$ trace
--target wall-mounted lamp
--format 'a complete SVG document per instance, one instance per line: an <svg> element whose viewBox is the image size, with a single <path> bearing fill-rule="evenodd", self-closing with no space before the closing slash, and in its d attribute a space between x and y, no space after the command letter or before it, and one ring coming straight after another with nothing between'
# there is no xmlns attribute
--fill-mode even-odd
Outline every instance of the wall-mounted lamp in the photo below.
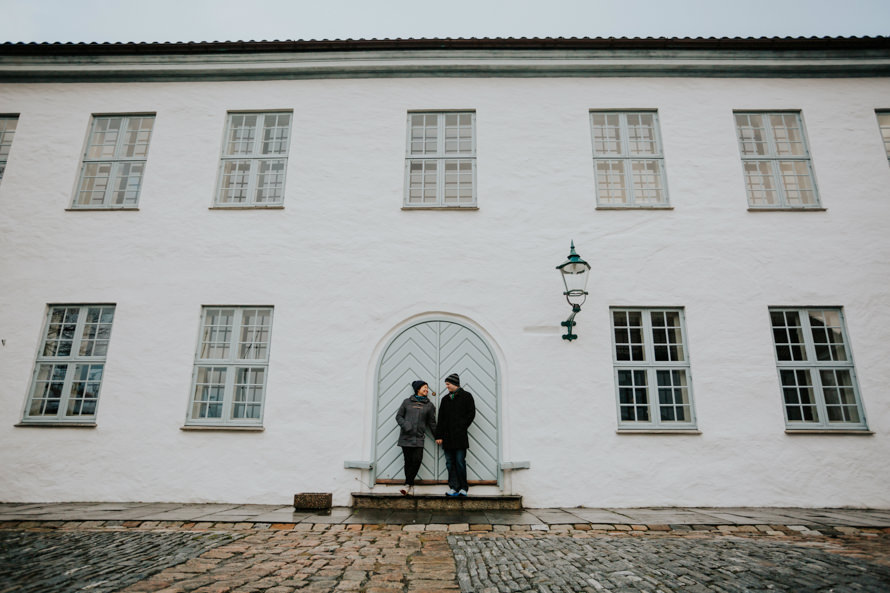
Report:
<svg viewBox="0 0 890 593"><path fill-rule="evenodd" d="M565 295L568 302L572 307L572 313L566 321L561 322L561 325L567 328L567 333L562 338L570 341L576 339L577 335L572 333L572 329L575 324L574 317L581 309L581 305L585 302L587 294L586 288L589 276L590 265L576 253L573 241L572 240L570 253L567 260L556 268L561 272L565 287Z"/></svg>

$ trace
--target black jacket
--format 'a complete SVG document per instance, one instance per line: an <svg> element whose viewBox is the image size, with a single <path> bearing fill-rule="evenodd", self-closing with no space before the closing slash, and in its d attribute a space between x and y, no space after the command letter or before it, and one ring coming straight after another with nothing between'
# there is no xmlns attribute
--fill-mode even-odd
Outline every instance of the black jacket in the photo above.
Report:
<svg viewBox="0 0 890 593"><path fill-rule="evenodd" d="M396 416L396 421L400 428L400 435L398 441L398 446L405 447L424 447L424 435L427 428L434 434L436 429L436 412L435 405L429 400L421 402L413 396L404 400L399 409Z"/></svg>
<svg viewBox="0 0 890 593"><path fill-rule="evenodd" d="M468 392L460 388L454 394L448 393L444 394L439 406L438 419L435 435L436 439L443 439L443 449L469 449L469 442L467 432L475 417L476 411L473 396Z"/></svg>

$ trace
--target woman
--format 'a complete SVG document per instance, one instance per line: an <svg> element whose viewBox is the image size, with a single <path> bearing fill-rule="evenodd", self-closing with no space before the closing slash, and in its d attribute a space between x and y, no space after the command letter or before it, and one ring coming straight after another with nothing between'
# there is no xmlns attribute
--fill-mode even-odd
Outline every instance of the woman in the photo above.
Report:
<svg viewBox="0 0 890 593"><path fill-rule="evenodd" d="M427 429L434 435L436 428L436 409L428 396L430 391L427 383L418 379L411 384L415 394L403 401L396 415L396 421L401 429L398 444L403 450L405 473L405 488L399 491L405 496L413 494L415 478L420 468L423 456L424 436Z"/></svg>

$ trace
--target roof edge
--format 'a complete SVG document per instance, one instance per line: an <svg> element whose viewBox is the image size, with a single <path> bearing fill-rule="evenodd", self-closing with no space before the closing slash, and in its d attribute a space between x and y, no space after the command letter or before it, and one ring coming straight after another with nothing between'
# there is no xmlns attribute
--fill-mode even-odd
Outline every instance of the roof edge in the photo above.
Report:
<svg viewBox="0 0 890 593"><path fill-rule="evenodd" d="M392 51L419 50L684 50L765 51L890 50L890 36L871 37L785 37L681 38L657 37L635 38L619 37L597 38L450 38L251 41L68 43L7 42L0 44L0 55L53 56L151 54L208 54L231 53Z"/></svg>

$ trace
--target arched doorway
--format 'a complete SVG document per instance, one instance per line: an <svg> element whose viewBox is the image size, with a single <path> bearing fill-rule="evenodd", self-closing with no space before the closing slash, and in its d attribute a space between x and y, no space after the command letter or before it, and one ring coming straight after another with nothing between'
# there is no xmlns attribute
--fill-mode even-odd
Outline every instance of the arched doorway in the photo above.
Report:
<svg viewBox="0 0 890 593"><path fill-rule="evenodd" d="M497 484L499 461L499 415L498 404L499 384L497 364L491 349L479 334L463 324L449 320L432 320L417 323L401 331L384 350L378 365L376 386L375 479L377 483L402 483L404 479L402 451L397 445L399 430L395 418L401 402L412 394L411 382L419 378L430 383L431 389L439 394L431 400L437 405L448 394L444 387L444 378L455 371L460 375L462 386L473 395L477 411L475 420L469 431L470 446L467 458L468 480L471 484ZM418 483L447 483L447 470L441 449L427 436L422 466L418 475Z"/></svg>

